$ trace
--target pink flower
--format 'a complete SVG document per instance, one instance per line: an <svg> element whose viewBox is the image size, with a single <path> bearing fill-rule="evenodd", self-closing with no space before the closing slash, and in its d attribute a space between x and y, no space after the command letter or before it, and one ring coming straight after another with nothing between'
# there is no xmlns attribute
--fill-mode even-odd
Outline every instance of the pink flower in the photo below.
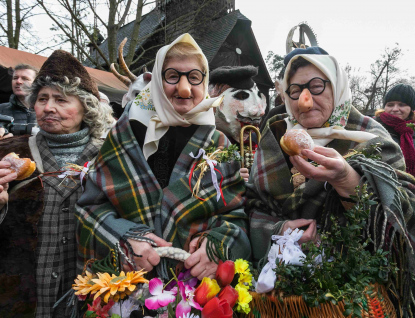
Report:
<svg viewBox="0 0 415 318"><path fill-rule="evenodd" d="M191 311L191 307L195 308L199 310L202 310L202 308L199 304L194 301L194 292L195 288L191 287L188 285L184 285L184 283L180 281L178 283L179 289L182 299L179 303L176 308L176 318L180 318L186 316Z"/></svg>
<svg viewBox="0 0 415 318"><path fill-rule="evenodd" d="M90 311L94 312L97 316L99 318L105 318L109 317L109 316L108 312L115 303L113 299L109 300L107 304L103 307L101 307L101 303L102 301L100 297L98 297L93 301L92 306L88 304L88 311Z"/></svg>
<svg viewBox="0 0 415 318"><path fill-rule="evenodd" d="M340 121L340 124L343 126L347 125L346 124L345 117L343 116Z"/></svg>
<svg viewBox="0 0 415 318"><path fill-rule="evenodd" d="M159 278L154 278L149 281L149 291L153 296L145 300L145 305L148 309L153 310L166 306L171 302L175 301L176 294L174 290L170 291L163 290L163 283Z"/></svg>

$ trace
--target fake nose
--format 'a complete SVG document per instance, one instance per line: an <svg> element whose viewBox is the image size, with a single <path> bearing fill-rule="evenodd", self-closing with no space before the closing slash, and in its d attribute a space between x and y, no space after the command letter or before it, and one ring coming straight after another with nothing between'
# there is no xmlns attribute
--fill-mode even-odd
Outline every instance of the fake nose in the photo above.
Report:
<svg viewBox="0 0 415 318"><path fill-rule="evenodd" d="M189 98L191 95L191 89L190 84L187 79L186 76L181 76L180 80L179 81L177 89L178 89L179 96L182 98Z"/></svg>
<svg viewBox="0 0 415 318"><path fill-rule="evenodd" d="M304 88L299 97L298 104L298 105L300 112L306 112L310 111L313 107L313 100L312 96L310 92L307 88Z"/></svg>

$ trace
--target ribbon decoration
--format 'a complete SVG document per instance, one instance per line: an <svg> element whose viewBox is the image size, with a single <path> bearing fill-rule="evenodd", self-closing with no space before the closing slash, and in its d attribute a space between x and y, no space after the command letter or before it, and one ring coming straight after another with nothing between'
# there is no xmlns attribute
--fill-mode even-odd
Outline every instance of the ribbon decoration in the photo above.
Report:
<svg viewBox="0 0 415 318"><path fill-rule="evenodd" d="M192 151L189 155L193 158L197 159L201 157L205 160L210 169L211 173L212 182L216 190L217 195L215 196L218 202L222 195L222 197L225 205L226 207L226 203L223 196L222 191L218 183L217 178L215 171L216 170L217 171L221 174L222 178L220 184L222 184L223 176L215 167L217 165L217 161L208 157L206 154L205 150L201 147L197 156L194 156ZM207 167L203 167L202 169L201 167L201 173L199 177L199 179L195 187L193 190L194 195L197 196L198 188L199 186L204 173L207 169ZM195 166L194 166L190 174L189 179L189 184L193 173Z"/></svg>
<svg viewBox="0 0 415 318"><path fill-rule="evenodd" d="M275 243L272 245L268 254L268 263L263 268L260 273L256 287L256 293L264 293L269 292L274 289L275 283L277 278L274 270L278 263L285 262L286 264L303 265L303 260L301 260L307 256L302 251L298 241L302 236L304 231L297 228L293 231L290 227L285 231L283 236L276 235L272 235L272 239Z"/></svg>
<svg viewBox="0 0 415 318"><path fill-rule="evenodd" d="M82 191L84 190L82 182L88 172L89 167L93 163L91 161L85 162L84 167L82 167L78 165L69 163L65 167L67 169L60 172L64 172L57 177L63 179L61 183L68 177L70 177L79 175L80 177Z"/></svg>

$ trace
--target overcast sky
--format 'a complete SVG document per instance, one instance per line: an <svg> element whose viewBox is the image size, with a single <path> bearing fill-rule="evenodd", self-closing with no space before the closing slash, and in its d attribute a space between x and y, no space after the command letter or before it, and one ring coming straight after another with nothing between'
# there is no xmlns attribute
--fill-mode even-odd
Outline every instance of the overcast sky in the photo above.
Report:
<svg viewBox="0 0 415 318"><path fill-rule="evenodd" d="M368 71L370 64L380 57L386 47L394 47L397 42L404 53L399 66L403 70L407 70L407 76L415 76L415 0L292 0L235 0L237 9L252 21L252 27L264 59L270 50L281 55L285 55L285 44L288 33L291 28L303 21L307 21L317 35L319 45L335 57L343 67L348 63L353 67L360 68L362 72Z"/></svg>

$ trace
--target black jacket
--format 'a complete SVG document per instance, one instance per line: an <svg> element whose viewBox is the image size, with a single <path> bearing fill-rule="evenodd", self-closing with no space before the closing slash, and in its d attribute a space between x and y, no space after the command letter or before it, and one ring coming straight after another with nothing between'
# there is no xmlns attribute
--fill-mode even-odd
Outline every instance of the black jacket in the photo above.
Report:
<svg viewBox="0 0 415 318"><path fill-rule="evenodd" d="M10 116L14 118L14 123L23 124L27 124L36 123L36 117L35 113L33 109L29 109L22 104L14 94L12 94L8 103L0 104L0 114ZM0 127L5 127L5 123L0 122Z"/></svg>

